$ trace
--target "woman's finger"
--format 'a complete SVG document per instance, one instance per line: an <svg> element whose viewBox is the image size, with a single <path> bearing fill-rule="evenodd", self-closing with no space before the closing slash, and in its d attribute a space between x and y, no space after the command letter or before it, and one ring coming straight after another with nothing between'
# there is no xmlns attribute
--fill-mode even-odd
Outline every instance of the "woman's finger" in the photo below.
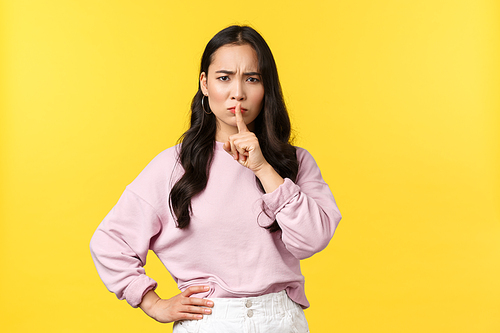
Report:
<svg viewBox="0 0 500 333"><path fill-rule="evenodd" d="M181 301L181 304L188 306L191 305L197 306L201 306L212 307L214 303L213 302L213 301L201 298L191 297L185 297L183 301Z"/></svg>
<svg viewBox="0 0 500 333"><path fill-rule="evenodd" d="M188 288L185 291L180 294L185 297L189 297L194 294L208 291L211 288L208 286L192 286Z"/></svg>
<svg viewBox="0 0 500 333"><path fill-rule="evenodd" d="M179 312L177 316L176 315L173 321L184 320L199 320L203 318L203 315L199 314L194 314L187 312Z"/></svg>
<svg viewBox="0 0 500 333"><path fill-rule="evenodd" d="M239 133L248 132L248 129L245 123L244 122L243 117L241 111L241 103L237 103L236 107L235 108L236 123L238 130Z"/></svg>
<svg viewBox="0 0 500 333"><path fill-rule="evenodd" d="M195 314L209 314L212 312L211 309L205 307L195 306L185 306L180 312Z"/></svg>
<svg viewBox="0 0 500 333"><path fill-rule="evenodd" d="M242 155L246 155L249 148L249 146L245 139L237 139L233 141L235 146L238 151L239 154Z"/></svg>
<svg viewBox="0 0 500 333"><path fill-rule="evenodd" d="M237 160L239 159L239 155L238 150L234 142L234 140L230 140L229 142L231 147L231 154L233 157L233 159Z"/></svg>
<svg viewBox="0 0 500 333"><path fill-rule="evenodd" d="M223 145L223 149L228 153L232 155L231 149L231 145L229 141L226 141Z"/></svg>

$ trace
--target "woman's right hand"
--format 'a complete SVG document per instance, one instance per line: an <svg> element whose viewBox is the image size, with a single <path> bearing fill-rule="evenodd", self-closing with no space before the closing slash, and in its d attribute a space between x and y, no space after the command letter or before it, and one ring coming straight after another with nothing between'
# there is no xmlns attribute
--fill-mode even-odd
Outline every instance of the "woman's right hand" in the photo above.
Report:
<svg viewBox="0 0 500 333"><path fill-rule="evenodd" d="M139 307L148 315L159 322L166 323L182 320L198 320L203 318L203 314L210 314L213 306L213 302L209 300L190 296L197 293L205 292L209 290L209 286L192 286L181 293L169 299L162 299L152 290L148 291L145 295Z"/></svg>

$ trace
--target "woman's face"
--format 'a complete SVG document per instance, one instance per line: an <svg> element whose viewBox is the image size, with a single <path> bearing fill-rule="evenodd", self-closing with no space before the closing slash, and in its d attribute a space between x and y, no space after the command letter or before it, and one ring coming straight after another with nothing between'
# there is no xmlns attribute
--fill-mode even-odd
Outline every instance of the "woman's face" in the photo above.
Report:
<svg viewBox="0 0 500 333"><path fill-rule="evenodd" d="M264 89L259 71L257 54L251 46L247 45L228 45L221 47L213 54L211 63L208 69L208 73L203 72L200 77L201 87L203 93L208 97L209 105L217 120L217 128L216 141L226 141L228 136L239 132L236 126L235 111L235 107L239 101L241 104L241 109L244 122L250 130L253 130L253 123L255 119L261 111L263 105Z"/></svg>

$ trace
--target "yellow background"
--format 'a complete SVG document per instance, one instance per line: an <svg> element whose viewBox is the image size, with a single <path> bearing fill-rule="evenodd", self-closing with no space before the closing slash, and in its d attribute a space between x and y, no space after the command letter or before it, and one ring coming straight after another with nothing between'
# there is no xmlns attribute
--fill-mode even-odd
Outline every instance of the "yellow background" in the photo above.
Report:
<svg viewBox="0 0 500 333"><path fill-rule="evenodd" d="M233 23L250 24L261 32L274 52L296 135L296 144L307 148L316 159L337 200L344 217L328 249L303 262L307 294L312 305L306 312L312 332L500 332L500 97L500 2L477 0L363 1L170 1L8 0L0 2L0 57L1 220L0 329L4 332L153 332L169 332L170 326L157 323L106 291L91 261L88 245L92 233L126 187L156 154L174 144L187 126L190 101L197 87L199 61L206 42L219 30ZM150 256L146 271L160 283L159 293L166 298L177 291L172 279L154 256Z"/></svg>

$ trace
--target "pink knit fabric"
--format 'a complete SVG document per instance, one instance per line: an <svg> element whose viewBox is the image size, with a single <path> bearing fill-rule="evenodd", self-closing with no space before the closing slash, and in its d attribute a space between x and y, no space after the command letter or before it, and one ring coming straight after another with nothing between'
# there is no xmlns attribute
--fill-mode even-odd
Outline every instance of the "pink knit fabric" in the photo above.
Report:
<svg viewBox="0 0 500 333"><path fill-rule="evenodd" d="M145 274L144 266L149 248L155 252L178 284L181 291L193 285L211 285L210 291L194 295L194 297L230 298L258 296L286 290L290 298L305 308L309 306L304 290L304 278L300 270L300 260L309 257L325 248L333 235L341 216L329 187L322 179L320 171L311 155L305 149L297 148L297 157L300 164L298 176L295 183L288 179L273 193L264 194L258 189L253 172L242 166L224 151L221 143L217 142L207 187L202 193L192 199L192 217L189 227L182 230L177 228L169 208L168 200L171 187L182 174L182 167L176 162L179 146L172 147L159 154L126 189L116 205L104 219L91 239L91 251L98 273L109 290L135 307L139 305L145 292L156 287L156 282ZM278 222L283 232L270 233L264 227L269 226L275 218ZM262 212L263 202L267 213Z"/></svg>

